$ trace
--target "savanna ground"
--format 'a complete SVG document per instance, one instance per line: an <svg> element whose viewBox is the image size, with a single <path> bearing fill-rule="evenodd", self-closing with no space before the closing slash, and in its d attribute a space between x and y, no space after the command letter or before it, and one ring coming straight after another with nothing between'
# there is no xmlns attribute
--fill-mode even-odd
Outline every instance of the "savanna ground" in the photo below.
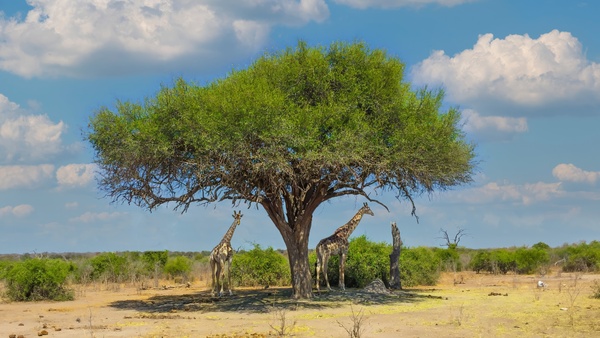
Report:
<svg viewBox="0 0 600 338"><path fill-rule="evenodd" d="M376 287L370 289L324 292L310 301L297 301L290 299L291 289L283 288L253 289L236 289L233 296L219 298L211 297L208 285L203 281L192 283L189 287L165 282L166 287L141 290L133 286L100 284L83 287L75 285L76 300L63 302L0 302L0 337L34 337L46 330L48 337L265 337L286 335L297 337L349 337L355 323L363 337L600 337L600 300L591 298L593 282L600 281L600 275L553 273L543 277L516 275L491 275L463 272L443 274L437 286L408 289L389 293L384 289ZM538 289L536 285L541 278L547 285L546 289Z"/></svg>

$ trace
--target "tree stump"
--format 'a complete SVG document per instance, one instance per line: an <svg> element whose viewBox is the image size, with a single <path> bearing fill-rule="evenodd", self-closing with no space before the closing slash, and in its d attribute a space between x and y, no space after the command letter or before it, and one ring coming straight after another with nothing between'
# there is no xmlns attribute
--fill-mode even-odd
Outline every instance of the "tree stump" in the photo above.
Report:
<svg viewBox="0 0 600 338"><path fill-rule="evenodd" d="M393 249L391 254L389 255L390 259L390 289L402 289L401 284L400 277L399 260L401 249L402 242L398 228L395 222L392 222L391 224L393 243Z"/></svg>

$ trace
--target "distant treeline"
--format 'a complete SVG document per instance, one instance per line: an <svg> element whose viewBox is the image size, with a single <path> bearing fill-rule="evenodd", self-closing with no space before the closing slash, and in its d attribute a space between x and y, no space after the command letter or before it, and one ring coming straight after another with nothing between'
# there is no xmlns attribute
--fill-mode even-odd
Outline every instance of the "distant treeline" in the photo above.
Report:
<svg viewBox="0 0 600 338"><path fill-rule="evenodd" d="M210 282L209 251L195 252L155 251L134 252L69 253L51 253L12 255L0 255L0 280L4 281L5 291L3 296L13 300L68 299L73 297L68 285L99 283L131 283L140 288L159 287L159 282L170 280L175 283L184 283L198 281ZM600 242L568 244L553 248L541 242L529 247L519 247L488 249L471 249L463 247L403 247L400 256L401 283L403 287L436 284L442 271L474 271L478 273L501 274L545 274L552 268L567 272L600 272ZM252 249L239 251L234 255L231 271L233 286L290 286L290 270L286 252L269 247L264 249L256 243ZM351 238L345 273L346 287L363 287L375 279L380 277L386 284L389 279L389 255L393 249L390 243L369 241L366 236ZM337 285L338 273L338 260L336 256L329 261L328 272L330 285ZM313 276L315 272L316 255L311 251L309 258Z"/></svg>

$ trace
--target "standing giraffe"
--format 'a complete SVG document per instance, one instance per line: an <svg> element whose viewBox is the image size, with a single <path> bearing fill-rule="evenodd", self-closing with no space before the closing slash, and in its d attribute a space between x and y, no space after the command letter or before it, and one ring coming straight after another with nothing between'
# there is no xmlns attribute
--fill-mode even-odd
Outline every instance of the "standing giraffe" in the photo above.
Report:
<svg viewBox="0 0 600 338"><path fill-rule="evenodd" d="M331 290L327 274L328 261L331 255L339 255L339 287L345 291L344 276L345 262L349 244L348 239L349 237L358 225L364 214L368 214L374 217L374 214L366 203L364 203L363 207L359 209L356 215L348 222L336 230L333 235L323 239L319 242L316 248L317 261L316 266L316 283L317 291L320 291L319 280L320 271L322 270L328 289Z"/></svg>
<svg viewBox="0 0 600 338"><path fill-rule="evenodd" d="M231 286L230 266L232 261L233 253L233 249L230 242L236 227L240 224L242 215L241 211L237 213L234 211L233 215L234 221L220 242L212 251L209 258L211 267L213 286L212 294L214 295L218 292L219 297L223 295L223 287L226 272L228 279L228 286L229 294L232 295Z"/></svg>

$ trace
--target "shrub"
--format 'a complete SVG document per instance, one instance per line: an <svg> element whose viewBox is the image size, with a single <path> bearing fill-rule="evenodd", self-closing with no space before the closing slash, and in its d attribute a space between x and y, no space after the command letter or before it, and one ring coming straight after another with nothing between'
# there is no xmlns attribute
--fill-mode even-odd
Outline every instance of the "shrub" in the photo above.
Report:
<svg viewBox="0 0 600 338"><path fill-rule="evenodd" d="M571 245L563 249L562 255L564 256L566 261L562 271L568 272L585 271L600 271L600 242L596 241L593 241L588 244L584 242L576 245Z"/></svg>
<svg viewBox="0 0 600 338"><path fill-rule="evenodd" d="M191 272L192 265L192 261L188 258L184 256L176 256L174 257L170 257L167 261L164 267L164 271L172 277L179 276L184 276Z"/></svg>
<svg viewBox="0 0 600 338"><path fill-rule="evenodd" d="M462 266L460 261L460 257L456 245L452 245L445 249L437 248L433 249L436 255L441 263L441 268L445 271L452 271L454 272L462 270Z"/></svg>
<svg viewBox="0 0 600 338"><path fill-rule="evenodd" d="M231 270L232 279L236 282L237 285L246 286L289 285L291 281L289 264L286 258L281 254L270 247L264 250L258 244L254 244L254 248L250 251L240 252L234 255Z"/></svg>
<svg viewBox="0 0 600 338"><path fill-rule="evenodd" d="M101 279L104 282L122 282L127 277L127 259L124 257L112 252L100 254L92 258L90 262L93 268L91 276L95 280Z"/></svg>
<svg viewBox="0 0 600 338"><path fill-rule="evenodd" d="M481 251L477 251L473 257L470 263L469 267L478 274L482 271L489 272L489 273L493 272L492 254L486 250Z"/></svg>
<svg viewBox="0 0 600 338"><path fill-rule="evenodd" d="M511 271L516 271L517 267L516 259L514 251L510 251L506 249L496 249L491 252L493 268L493 273L500 273L505 274Z"/></svg>
<svg viewBox="0 0 600 338"><path fill-rule="evenodd" d="M517 272L521 274L530 274L536 271L541 269L544 265L549 263L549 253L544 249L534 248L530 249L524 248L518 248L515 253L515 257Z"/></svg>
<svg viewBox="0 0 600 338"><path fill-rule="evenodd" d="M400 257L400 270L402 285L405 286L428 285L435 285L439 279L440 275L439 267L441 262L439 258L430 248L422 247L417 247L415 248L403 248Z"/></svg>
<svg viewBox="0 0 600 338"><path fill-rule="evenodd" d="M346 260L345 277L345 287L363 287L367 285L375 279L380 278L387 284L389 277L389 255L392 249L390 245L384 242L378 243L370 241L364 236L352 238L349 243L349 248ZM339 256L336 255L331 257L328 263L328 278L331 285L335 285L339 284ZM310 265L313 266L316 262L316 254L315 261ZM320 280L324 280L323 276L320 276Z"/></svg>
<svg viewBox="0 0 600 338"><path fill-rule="evenodd" d="M19 262L15 262L8 267L3 274L6 282L6 295L10 300L17 301L58 300L58 301L74 299L72 291L66 288L65 283L68 276L74 269L73 265L69 263L59 259L34 258Z"/></svg>

